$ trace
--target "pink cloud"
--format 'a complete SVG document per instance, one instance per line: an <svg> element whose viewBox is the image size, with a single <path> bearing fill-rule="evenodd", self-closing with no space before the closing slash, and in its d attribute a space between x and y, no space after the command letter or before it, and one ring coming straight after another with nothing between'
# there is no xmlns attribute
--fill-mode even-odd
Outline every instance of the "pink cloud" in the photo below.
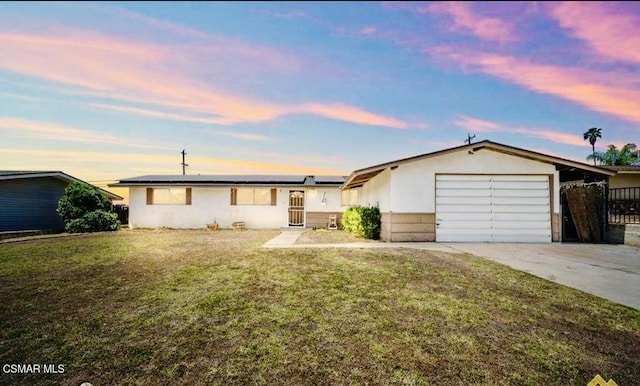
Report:
<svg viewBox="0 0 640 386"><path fill-rule="evenodd" d="M342 120L360 124L381 126L390 127L398 129L407 129L413 127L424 128L424 125L406 122L392 117L378 115L350 105L326 104L308 104L294 107L289 111L292 113L310 113L338 120Z"/></svg>
<svg viewBox="0 0 640 386"><path fill-rule="evenodd" d="M487 133L498 132L519 134L542 139L557 143L566 144L576 146L590 146L588 142L583 140L582 136L553 131L548 129L515 127L484 120L478 118L467 116L460 116L454 123L463 128L472 132L478 132Z"/></svg>
<svg viewBox="0 0 640 386"><path fill-rule="evenodd" d="M451 31L461 31L468 32L477 37L484 40L503 43L510 42L517 40L512 23L510 23L495 17L483 17L473 12L473 2L437 2L418 8L418 12L450 16L454 22L450 26Z"/></svg>
<svg viewBox="0 0 640 386"><path fill-rule="evenodd" d="M460 116L454 123L459 126L473 132L481 132L486 133L491 132L500 131L501 127L499 124L493 122L487 121L472 117L468 116Z"/></svg>
<svg viewBox="0 0 640 386"><path fill-rule="evenodd" d="M599 54L608 59L624 61L634 63L640 63L640 17L631 13L624 13L615 10L616 3L586 2L563 2L549 4L551 16L558 21L561 27L567 29L576 37L583 40ZM622 3L617 6L624 6Z"/></svg>
<svg viewBox="0 0 640 386"><path fill-rule="evenodd" d="M640 99L640 89L633 87L634 82L638 83L638 77L630 73L604 73L577 68L538 64L526 59L510 56L481 53L450 47L438 47L428 51L436 57L455 62L470 70L494 76L534 91L554 95L575 102L591 110L609 114L631 121L640 122L640 110L636 102Z"/></svg>
<svg viewBox="0 0 640 386"><path fill-rule="evenodd" d="M364 125L384 126L399 129L420 126L396 118L374 113L355 106L327 103L282 104L262 101L253 98L240 96L190 78L181 76L175 67L184 66L184 61L193 60L189 65L197 67L197 52L176 57L173 47L128 42L77 30L74 38L55 36L44 37L28 35L0 34L0 44L6 54L0 56L0 68L50 81L82 88L82 92L92 93L122 102L136 102L154 106L147 109L126 106L106 107L103 103L100 108L119 109L133 114L153 116L190 121L206 119L215 124L229 124L239 122L261 122L292 114L311 114L333 119ZM166 109L175 110L180 109L182 113L167 112Z"/></svg>
<svg viewBox="0 0 640 386"><path fill-rule="evenodd" d="M376 34L378 30L378 28L374 26L368 26L363 28L362 27L359 31L359 34L368 36Z"/></svg>
<svg viewBox="0 0 640 386"><path fill-rule="evenodd" d="M128 147L149 148L169 148L166 145L154 144L146 140L117 136L107 133L75 128L63 125L44 122L32 121L19 118L7 117L0 117L0 127L5 135L7 135L37 139L42 139L66 142L75 142L105 144L111 144Z"/></svg>

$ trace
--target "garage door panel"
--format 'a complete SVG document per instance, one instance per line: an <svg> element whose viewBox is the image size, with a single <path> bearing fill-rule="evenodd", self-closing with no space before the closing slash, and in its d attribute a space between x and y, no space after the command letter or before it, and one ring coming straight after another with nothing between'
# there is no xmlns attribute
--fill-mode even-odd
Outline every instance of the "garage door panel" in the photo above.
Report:
<svg viewBox="0 0 640 386"><path fill-rule="evenodd" d="M486 181L490 181L496 176L488 175L478 175L458 174L460 175L452 174L442 174L437 176L438 183L443 182L452 181L473 182Z"/></svg>
<svg viewBox="0 0 640 386"><path fill-rule="evenodd" d="M529 234L538 236L547 234L548 228L532 228L528 229L518 228L510 228L506 229L502 229L499 233L499 235L527 235Z"/></svg>
<svg viewBox="0 0 640 386"><path fill-rule="evenodd" d="M507 232L512 229L534 230L537 229L551 229L545 222L539 221L497 221L493 220L493 229L499 229L503 232Z"/></svg>
<svg viewBox="0 0 640 386"><path fill-rule="evenodd" d="M493 221L504 221L525 222L529 222L533 221L538 222L547 222L550 218L548 213L537 213L533 212L525 213L527 212L505 213L498 213L494 212L492 215Z"/></svg>
<svg viewBox="0 0 640 386"><path fill-rule="evenodd" d="M438 221L474 221L491 221L493 217L491 211L466 212L460 212L440 213L437 218Z"/></svg>
<svg viewBox="0 0 640 386"><path fill-rule="evenodd" d="M439 181L438 184L439 189L465 189L469 187L468 181L461 181L458 180L454 181ZM489 190L492 186L492 182L488 179L485 181L478 181L474 182L474 188L480 189L484 189Z"/></svg>
<svg viewBox="0 0 640 386"><path fill-rule="evenodd" d="M548 216L550 212L550 208L548 204L541 205L530 205L526 206L504 205L493 205L492 208L493 213L544 213Z"/></svg>
<svg viewBox="0 0 640 386"><path fill-rule="evenodd" d="M549 207L549 197L530 197L525 200L521 197L493 197L492 201L493 205L502 205L509 206L507 205L518 206L524 206L522 205L531 206Z"/></svg>
<svg viewBox="0 0 640 386"><path fill-rule="evenodd" d="M524 190L526 189L518 190L509 190L505 189L503 190L494 190L490 193L492 193L493 197L500 198L512 198L510 197L517 198L549 198L548 190L543 190L537 189L533 190ZM522 200L519 202L522 203Z"/></svg>
<svg viewBox="0 0 640 386"><path fill-rule="evenodd" d="M495 242L551 242L551 234L549 177L545 175L530 176L524 175L484 175L480 176L468 175L436 175L436 241Z"/></svg>
<svg viewBox="0 0 640 386"><path fill-rule="evenodd" d="M492 201L492 198L488 196L486 197L478 197L471 199L459 197L454 197L438 196L436 199L440 205L458 205L465 206L486 205L490 205Z"/></svg>
<svg viewBox="0 0 640 386"><path fill-rule="evenodd" d="M492 224L491 220L486 221L480 220L468 221L470 220L456 220L442 221L438 220L439 225L438 226L440 230L445 230L449 229L458 230L468 230L466 229L482 230L486 229L491 230Z"/></svg>
<svg viewBox="0 0 640 386"><path fill-rule="evenodd" d="M466 189L439 189L437 193L441 196L466 198L477 197L491 197L492 193L491 189L484 189L468 188Z"/></svg>
<svg viewBox="0 0 640 386"><path fill-rule="evenodd" d="M521 188L528 189L546 189L549 185L549 181L545 180L546 181L492 181L491 186L495 189L523 189Z"/></svg>

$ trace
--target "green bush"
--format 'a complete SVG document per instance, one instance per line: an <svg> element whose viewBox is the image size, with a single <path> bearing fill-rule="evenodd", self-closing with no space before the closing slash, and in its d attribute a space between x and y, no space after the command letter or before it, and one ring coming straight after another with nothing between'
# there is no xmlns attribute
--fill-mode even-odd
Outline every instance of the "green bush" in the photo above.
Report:
<svg viewBox="0 0 640 386"><path fill-rule="evenodd" d="M112 205L109 199L103 194L97 188L84 183L72 182L66 187L64 195L58 202L57 211L60 215L66 230L73 233L105 231L113 231L118 229L120 224L117 218L117 214L113 213Z"/></svg>
<svg viewBox="0 0 640 386"><path fill-rule="evenodd" d="M355 206L346 210L342 218L343 228L357 236L369 239L379 239L381 227L381 215L378 207L369 207Z"/></svg>
<svg viewBox="0 0 640 386"><path fill-rule="evenodd" d="M87 213L79 218L71 220L65 224L65 228L68 232L75 233L106 231L114 231L118 229L120 225L116 213L110 213L103 210L98 210Z"/></svg>

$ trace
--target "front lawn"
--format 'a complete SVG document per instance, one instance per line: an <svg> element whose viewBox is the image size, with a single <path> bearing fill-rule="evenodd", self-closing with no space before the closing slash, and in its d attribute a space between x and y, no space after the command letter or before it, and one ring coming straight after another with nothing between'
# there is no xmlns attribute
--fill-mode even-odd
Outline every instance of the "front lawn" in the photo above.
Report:
<svg viewBox="0 0 640 386"><path fill-rule="evenodd" d="M0 374L0 384L142 384L266 384L289 385L355 384L520 385L584 385L597 374L625 386L640 380L640 312L470 255L402 249L264 249L259 246L278 233L270 231L194 231L146 230L40 240L0 245L0 364L64 364L64 374Z"/></svg>

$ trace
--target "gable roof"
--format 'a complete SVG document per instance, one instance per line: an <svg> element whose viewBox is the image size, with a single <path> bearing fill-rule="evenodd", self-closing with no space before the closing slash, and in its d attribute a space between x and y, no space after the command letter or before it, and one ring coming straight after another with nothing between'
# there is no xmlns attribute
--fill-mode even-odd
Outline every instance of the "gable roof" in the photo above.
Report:
<svg viewBox="0 0 640 386"><path fill-rule="evenodd" d="M345 181L345 177L341 176L313 176L291 175L147 175L123 179L117 183L108 185L112 187L155 186L236 186L241 185L248 186L333 186L340 187Z"/></svg>
<svg viewBox="0 0 640 386"><path fill-rule="evenodd" d="M88 185L95 186L65 173L60 171L20 171L0 170L0 181L4 180L21 179L50 177L55 178L68 183L75 182L83 183ZM123 200L124 198L120 196L103 189L96 186L96 187L111 200Z"/></svg>
<svg viewBox="0 0 640 386"><path fill-rule="evenodd" d="M423 154L398 160L380 164L354 171L347 179L342 188L354 188L359 187L386 169L396 167L402 164L418 161L462 151L477 151L483 149L487 149L515 156L555 165L557 170L561 170L571 171L576 169L603 176L611 176L616 174L616 171L609 170L570 160L524 149L496 143L488 140L460 146Z"/></svg>

